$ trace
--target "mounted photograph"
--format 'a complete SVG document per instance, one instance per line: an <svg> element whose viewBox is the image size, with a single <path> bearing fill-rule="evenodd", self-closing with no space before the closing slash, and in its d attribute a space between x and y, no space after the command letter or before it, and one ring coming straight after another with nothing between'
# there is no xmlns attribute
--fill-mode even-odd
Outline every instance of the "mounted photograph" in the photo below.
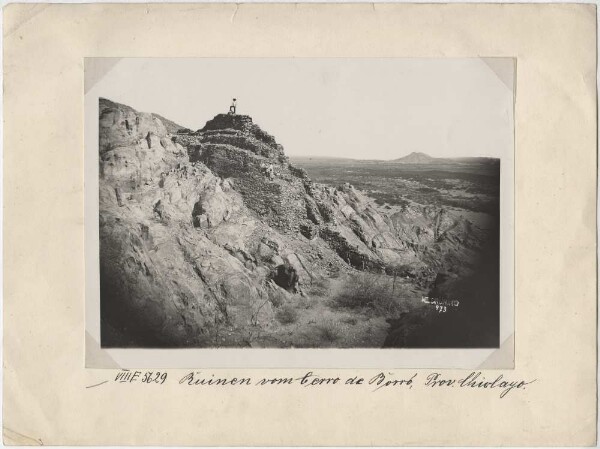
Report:
<svg viewBox="0 0 600 449"><path fill-rule="evenodd" d="M85 216L96 223L87 248L87 271L94 293L87 298L88 333L102 351L190 349L237 350L276 349L288 351L367 349L377 351L376 357L414 355L427 358L426 350L477 349L487 358L506 343L513 351L513 304L514 60L510 58L427 59L419 58L87 58L86 63L86 153L90 193ZM343 357L352 357L352 351L341 351Z"/></svg>

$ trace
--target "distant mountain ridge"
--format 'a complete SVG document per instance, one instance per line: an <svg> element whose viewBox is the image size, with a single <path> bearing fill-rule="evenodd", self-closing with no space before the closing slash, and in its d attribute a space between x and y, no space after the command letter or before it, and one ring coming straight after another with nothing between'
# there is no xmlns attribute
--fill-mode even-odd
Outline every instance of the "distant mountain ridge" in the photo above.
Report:
<svg viewBox="0 0 600 449"><path fill-rule="evenodd" d="M429 156L425 153L414 152L406 156L394 159L357 159L341 157L314 155L291 155L289 160L304 163L311 161L318 161L343 164L387 164L392 163L396 164L417 165L456 164L498 164L501 159L492 157L477 157L469 156L442 158Z"/></svg>

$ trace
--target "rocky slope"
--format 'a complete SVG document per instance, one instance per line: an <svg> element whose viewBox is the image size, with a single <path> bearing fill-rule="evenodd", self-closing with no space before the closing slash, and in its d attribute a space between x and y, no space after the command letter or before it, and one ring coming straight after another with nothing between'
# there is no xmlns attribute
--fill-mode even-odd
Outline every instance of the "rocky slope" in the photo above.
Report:
<svg viewBox="0 0 600 449"><path fill-rule="evenodd" d="M484 235L467 221L442 209L417 205L382 208L349 184L333 188L312 182L303 170L290 165L281 145L247 116L219 114L194 133L155 114L144 113L101 98L99 116L101 313L103 346L252 346L257 329L264 331L279 325L274 318L278 305L307 295L310 286L322 279L357 270L406 274L425 286L432 285L439 273L469 272L468 262L479 250Z"/></svg>

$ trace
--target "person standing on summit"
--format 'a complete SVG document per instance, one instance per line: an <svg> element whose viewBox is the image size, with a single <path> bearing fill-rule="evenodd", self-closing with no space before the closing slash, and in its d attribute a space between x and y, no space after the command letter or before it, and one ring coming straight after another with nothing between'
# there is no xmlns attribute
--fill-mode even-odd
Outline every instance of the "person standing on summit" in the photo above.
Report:
<svg viewBox="0 0 600 449"><path fill-rule="evenodd" d="M229 109L229 114L231 115L235 115L236 113L236 98L233 98L232 104L231 105Z"/></svg>

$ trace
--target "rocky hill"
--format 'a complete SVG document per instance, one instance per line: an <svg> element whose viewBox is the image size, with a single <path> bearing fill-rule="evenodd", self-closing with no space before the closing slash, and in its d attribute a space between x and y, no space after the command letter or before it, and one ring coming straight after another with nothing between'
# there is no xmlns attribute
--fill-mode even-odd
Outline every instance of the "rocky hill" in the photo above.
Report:
<svg viewBox="0 0 600 449"><path fill-rule="evenodd" d="M186 128L170 120L169 120L158 114L152 114L153 117L159 119L166 128L168 133L173 134L180 132L189 132L189 129Z"/></svg>
<svg viewBox="0 0 600 449"><path fill-rule="evenodd" d="M283 343L274 336L281 328L281 307L312 297L327 302L327 292L314 293L314 286L360 272L409 276L413 284L429 289L441 273L469 271L468 263L480 249L484 236L481 230L447 210L414 204L382 207L349 184L334 188L311 182L305 171L290 164L281 145L247 116L218 114L201 129L192 132L155 114L141 112L101 98L99 114L101 314L103 346L179 347L184 346L277 346Z"/></svg>

